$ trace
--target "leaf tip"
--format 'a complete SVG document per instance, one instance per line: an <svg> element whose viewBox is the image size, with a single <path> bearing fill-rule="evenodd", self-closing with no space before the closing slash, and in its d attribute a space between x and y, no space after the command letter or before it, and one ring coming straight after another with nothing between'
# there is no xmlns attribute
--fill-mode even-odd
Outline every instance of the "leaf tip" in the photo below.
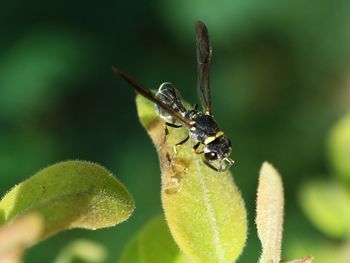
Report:
<svg viewBox="0 0 350 263"><path fill-rule="evenodd" d="M259 262L267 262L271 260L274 262L279 262L281 258L282 231L283 229L283 220L284 198L282 180L276 169L268 162L264 162L260 170L258 190L257 193L256 210L256 221L258 236L262 244L262 254Z"/></svg>

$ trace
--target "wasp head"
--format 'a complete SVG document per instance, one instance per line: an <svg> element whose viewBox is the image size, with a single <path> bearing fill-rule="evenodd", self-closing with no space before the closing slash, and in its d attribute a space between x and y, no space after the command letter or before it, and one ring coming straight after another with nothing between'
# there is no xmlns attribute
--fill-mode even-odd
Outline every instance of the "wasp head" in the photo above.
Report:
<svg viewBox="0 0 350 263"><path fill-rule="evenodd" d="M207 163L219 162L220 166L217 168L213 167L218 171L223 171L227 170L229 166L233 165L233 160L230 159L229 156L231 152L231 143L229 139L224 135L223 135L216 138L212 141L204 146L204 158Z"/></svg>

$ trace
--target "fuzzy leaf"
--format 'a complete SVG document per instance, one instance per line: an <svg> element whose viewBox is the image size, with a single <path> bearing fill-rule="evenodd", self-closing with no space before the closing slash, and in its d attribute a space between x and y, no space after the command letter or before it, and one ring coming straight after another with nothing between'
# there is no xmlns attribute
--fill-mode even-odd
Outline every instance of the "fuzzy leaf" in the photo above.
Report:
<svg viewBox="0 0 350 263"><path fill-rule="evenodd" d="M190 140L179 147L176 157L173 146L187 136L187 130L170 128L165 142L163 123L157 116L154 110L154 105L139 95L136 101L140 120L152 139L158 152L162 174L162 201L168 225L175 240L181 249L196 263L218 262L222 263L235 261L241 253L245 244L247 233L247 223L245 206L239 190L234 183L230 172L217 173L202 163L201 156L194 154L192 148L195 143Z"/></svg>
<svg viewBox="0 0 350 263"><path fill-rule="evenodd" d="M4 196L0 202L0 225L8 223L18 216L30 212L36 212L41 215L43 219L44 229L40 238L41 239L62 230L76 227L81 228L94 229L112 226L126 220L131 214L134 208L134 201L123 185L111 175L111 173L101 166L93 163L82 161L68 161L53 165L42 170L25 181L17 185Z"/></svg>
<svg viewBox="0 0 350 263"><path fill-rule="evenodd" d="M299 201L305 213L315 226L325 233L333 237L339 238L343 238L349 235L350 231L350 194L343 186L335 182L321 181L310 181L302 186L299 196Z"/></svg>
<svg viewBox="0 0 350 263"><path fill-rule="evenodd" d="M331 131L329 137L328 144L330 160L336 175L350 183L350 113L349 113L336 123L336 124Z"/></svg>
<svg viewBox="0 0 350 263"><path fill-rule="evenodd" d="M262 244L262 254L260 258L260 262L263 263L269 262L274 263L280 262L281 258L282 233L283 227L283 218L284 200L282 180L279 174L271 164L264 162L260 171L259 182L257 194L257 209L256 222L259 238Z"/></svg>
<svg viewBox="0 0 350 263"><path fill-rule="evenodd" d="M129 243L125 249L119 262L120 263L165 263L163 262L172 263L190 263L179 249L171 235L164 219L162 216L157 216L148 222L137 235Z"/></svg>

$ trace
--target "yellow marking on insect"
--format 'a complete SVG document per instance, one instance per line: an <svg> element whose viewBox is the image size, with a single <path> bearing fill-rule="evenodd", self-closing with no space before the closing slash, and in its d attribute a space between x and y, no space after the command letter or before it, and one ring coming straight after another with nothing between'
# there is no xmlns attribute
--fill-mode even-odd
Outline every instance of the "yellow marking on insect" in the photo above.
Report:
<svg viewBox="0 0 350 263"><path fill-rule="evenodd" d="M194 132L196 129L196 127L191 127L190 130Z"/></svg>
<svg viewBox="0 0 350 263"><path fill-rule="evenodd" d="M216 137L215 136L211 136L207 138L206 138L204 142L205 145L207 145L216 139Z"/></svg>
<svg viewBox="0 0 350 263"><path fill-rule="evenodd" d="M194 121L190 121L190 125L195 125L197 123Z"/></svg>
<svg viewBox="0 0 350 263"><path fill-rule="evenodd" d="M220 131L216 133L215 138L217 138L224 135L224 132Z"/></svg>
<svg viewBox="0 0 350 263"><path fill-rule="evenodd" d="M214 135L216 136L211 136L205 139L204 144L207 145L212 142L219 137L224 135L225 134L221 131L218 132Z"/></svg>

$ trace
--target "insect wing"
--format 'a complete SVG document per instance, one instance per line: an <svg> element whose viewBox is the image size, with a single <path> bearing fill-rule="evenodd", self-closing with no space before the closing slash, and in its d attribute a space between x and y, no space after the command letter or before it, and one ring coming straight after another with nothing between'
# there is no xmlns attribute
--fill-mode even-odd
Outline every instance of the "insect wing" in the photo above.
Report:
<svg viewBox="0 0 350 263"><path fill-rule="evenodd" d="M160 100L149 90L138 83L119 69L113 66L112 65L113 72L118 75L120 76L127 82L139 93L146 98L150 100L161 107L167 112L171 115L178 119L179 121L189 128L193 127L192 126L186 118L185 118L179 113Z"/></svg>
<svg viewBox="0 0 350 263"><path fill-rule="evenodd" d="M198 20L195 27L196 35L196 48L197 58L198 76L197 89L198 95L201 99L202 105L204 109L206 114L211 114L211 103L210 80L209 75L212 52L212 50L209 38L208 30L204 23Z"/></svg>

